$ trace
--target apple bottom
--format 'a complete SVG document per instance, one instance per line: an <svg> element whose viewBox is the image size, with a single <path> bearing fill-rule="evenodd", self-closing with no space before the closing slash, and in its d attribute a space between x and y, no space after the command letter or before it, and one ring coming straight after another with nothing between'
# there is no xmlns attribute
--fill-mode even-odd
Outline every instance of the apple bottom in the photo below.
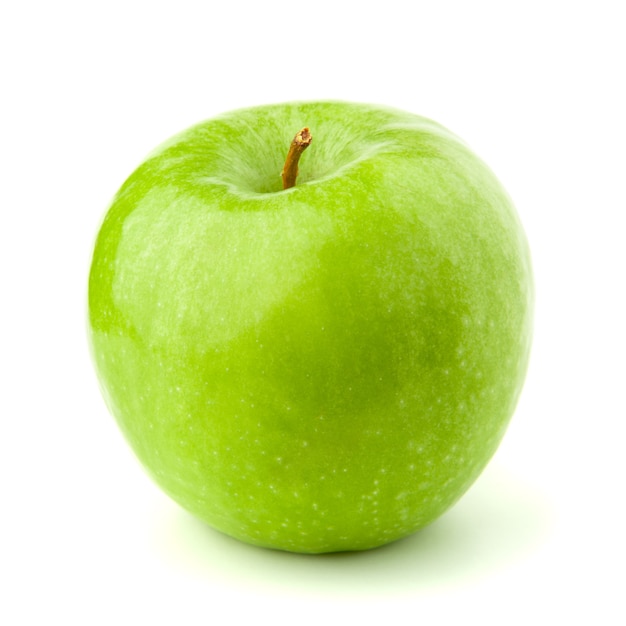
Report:
<svg viewBox="0 0 626 626"><path fill-rule="evenodd" d="M436 519L469 488L495 451L506 427L506 415L511 413L512 392L508 385L476 387L474 374L455 367L433 373L426 384L395 390L380 386L377 398L369 393L366 404L350 398L351 390L346 388L341 405L325 409L281 388L265 376L251 377L245 367L225 366L217 354L189 369L189 359L149 355L128 339L118 338L112 347L110 335L98 349L101 367L109 381L108 403L128 441L151 476L172 499L217 530L251 544L294 552L313 553L370 549L407 536ZM457 375L449 394L432 393L434 389L446 389L445 379ZM339 381L330 381L327 386L343 389ZM132 379L133 394L124 393ZM237 383L247 373L245 386ZM494 417L484 420L486 411Z"/></svg>

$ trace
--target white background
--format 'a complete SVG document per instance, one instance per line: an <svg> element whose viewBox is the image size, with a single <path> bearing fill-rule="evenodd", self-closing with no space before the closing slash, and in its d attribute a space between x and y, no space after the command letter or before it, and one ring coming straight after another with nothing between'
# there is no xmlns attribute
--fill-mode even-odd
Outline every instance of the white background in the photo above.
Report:
<svg viewBox="0 0 626 626"><path fill-rule="evenodd" d="M623 249L626 167L624 20L618 0L494 2L277 2L72 2L4 2L0 11L0 198L0 356L2 364L0 403L0 623L5 624L461 624L626 624L624 514L625 365L624 302L626 259ZM233 108L284 100L334 98L387 104L432 117L462 136L493 168L515 200L532 246L537 287L536 336L526 388L506 439L486 472L455 508L422 533L383 549L362 554L308 557L255 549L212 532L170 502L144 475L103 406L85 342L85 290L91 247L106 206L117 188L153 147L186 126Z"/></svg>

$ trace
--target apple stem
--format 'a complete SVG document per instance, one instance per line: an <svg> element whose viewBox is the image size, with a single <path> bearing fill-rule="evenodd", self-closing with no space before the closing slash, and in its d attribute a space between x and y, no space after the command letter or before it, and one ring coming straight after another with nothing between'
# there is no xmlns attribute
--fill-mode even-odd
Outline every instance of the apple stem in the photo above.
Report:
<svg viewBox="0 0 626 626"><path fill-rule="evenodd" d="M290 146L282 173L283 189L288 189L295 186L298 173L298 163L301 155L304 151L312 142L312 137L310 133L309 128L305 127L296 134Z"/></svg>

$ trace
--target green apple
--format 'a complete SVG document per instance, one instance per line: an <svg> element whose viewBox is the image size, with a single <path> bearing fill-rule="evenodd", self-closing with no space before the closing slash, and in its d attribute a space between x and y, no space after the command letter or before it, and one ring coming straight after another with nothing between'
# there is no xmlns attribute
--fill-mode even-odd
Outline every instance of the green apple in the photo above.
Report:
<svg viewBox="0 0 626 626"><path fill-rule="evenodd" d="M97 238L89 279L89 339L106 402L140 461L162 489L187 510L222 532L252 544L304 553L369 549L406 536L437 518L467 490L494 454L513 412L525 377L531 338L533 287L527 240L509 197L491 171L458 137L431 120L380 106L328 101L272 105L235 111L197 125L163 144L128 178L112 202ZM283 189L281 174L292 137L303 126L309 127L314 140L301 157L296 185Z"/></svg>

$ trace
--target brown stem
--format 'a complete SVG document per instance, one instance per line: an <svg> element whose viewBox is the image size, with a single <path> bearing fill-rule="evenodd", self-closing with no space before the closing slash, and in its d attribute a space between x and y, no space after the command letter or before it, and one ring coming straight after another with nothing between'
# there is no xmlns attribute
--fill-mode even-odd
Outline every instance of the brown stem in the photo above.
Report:
<svg viewBox="0 0 626 626"><path fill-rule="evenodd" d="M292 142L288 153L282 173L283 189L287 189L295 186L298 173L298 163L301 155L304 151L312 142L312 137L308 128L306 127L297 133Z"/></svg>

